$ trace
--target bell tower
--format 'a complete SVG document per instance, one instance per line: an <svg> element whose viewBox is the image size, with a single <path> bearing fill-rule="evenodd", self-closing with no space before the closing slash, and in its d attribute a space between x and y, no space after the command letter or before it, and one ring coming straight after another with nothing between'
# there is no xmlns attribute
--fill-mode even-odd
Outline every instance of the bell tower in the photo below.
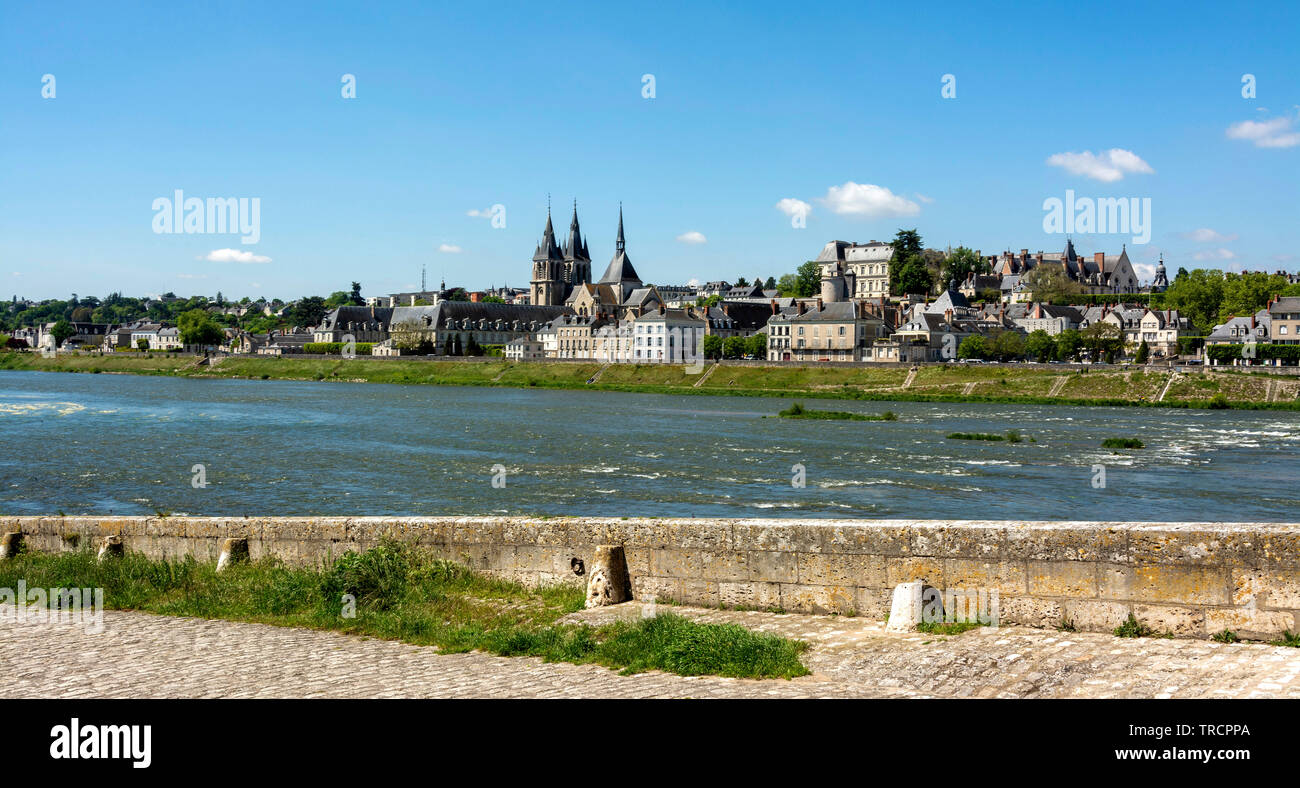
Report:
<svg viewBox="0 0 1300 788"><path fill-rule="evenodd" d="M530 284L530 303L534 305L562 305L566 294L563 279L565 264L564 255L556 242L548 199L547 219L542 240L537 247L533 259L532 274Z"/></svg>

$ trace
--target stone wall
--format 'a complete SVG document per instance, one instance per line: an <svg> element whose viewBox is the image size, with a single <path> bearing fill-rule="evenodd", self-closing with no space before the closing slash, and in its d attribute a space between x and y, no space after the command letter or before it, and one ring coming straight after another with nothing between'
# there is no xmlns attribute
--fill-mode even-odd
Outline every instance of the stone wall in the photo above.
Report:
<svg viewBox="0 0 1300 788"><path fill-rule="evenodd" d="M1068 620L1080 631L1109 631L1133 613L1143 624L1182 636L1206 637L1227 628L1252 639L1300 629L1300 522L1275 524L967 521L578 518L404 518L0 517L0 530L23 530L28 548L56 552L114 533L122 536L127 549L156 557L194 556L215 561L225 537L247 537L252 560L271 555L297 565L318 565L349 550L369 548L385 537L406 540L477 569L529 583L584 582L572 569L574 557L589 565L594 545L624 544L635 597L699 605L848 613L883 620L895 585L918 579L941 589L998 590L1001 622L1053 628Z"/></svg>

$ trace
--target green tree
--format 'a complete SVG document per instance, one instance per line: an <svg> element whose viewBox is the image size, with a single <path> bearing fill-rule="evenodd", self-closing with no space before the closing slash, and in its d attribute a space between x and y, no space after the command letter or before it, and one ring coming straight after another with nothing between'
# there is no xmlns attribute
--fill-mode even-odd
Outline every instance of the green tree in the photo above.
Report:
<svg viewBox="0 0 1300 788"><path fill-rule="evenodd" d="M148 351L150 347L149 339L142 337L136 340L137 348L141 351Z"/></svg>
<svg viewBox="0 0 1300 788"><path fill-rule="evenodd" d="M1056 352L1056 342L1053 337L1044 330L1038 329L1028 335L1025 342L1025 349L1028 356L1041 363L1051 360Z"/></svg>
<svg viewBox="0 0 1300 788"><path fill-rule="evenodd" d="M723 344L723 354L725 358L732 359L738 359L744 356L746 348L745 338L738 336L733 336L726 338Z"/></svg>
<svg viewBox="0 0 1300 788"><path fill-rule="evenodd" d="M765 359L767 354L767 337L765 333L759 332L747 338L746 345L746 354L759 359Z"/></svg>
<svg viewBox="0 0 1300 788"><path fill-rule="evenodd" d="M1026 345L1024 337L1018 330L1006 330L999 332L992 340L991 355L1000 361L1007 361L1020 358L1025 355Z"/></svg>
<svg viewBox="0 0 1300 788"><path fill-rule="evenodd" d="M300 299L285 313L290 325L306 327L319 325L323 321L328 310L324 300L318 296L311 296Z"/></svg>
<svg viewBox="0 0 1300 788"><path fill-rule="evenodd" d="M706 358L714 360L721 359L723 352L723 342L722 338L714 334L706 334L703 340L703 352Z"/></svg>
<svg viewBox="0 0 1300 788"><path fill-rule="evenodd" d="M220 344L224 336L223 330L211 317L206 310L196 308L182 313L177 320L181 343L186 346L212 346Z"/></svg>
<svg viewBox="0 0 1300 788"><path fill-rule="evenodd" d="M343 291L334 291L323 302L326 308L331 310L350 303L350 293Z"/></svg>
<svg viewBox="0 0 1300 788"><path fill-rule="evenodd" d="M972 335L963 339L958 348L958 359L985 359L989 357L990 351L986 339L979 335Z"/></svg>
<svg viewBox="0 0 1300 788"><path fill-rule="evenodd" d="M1109 321L1099 320L1086 328L1081 332L1082 344L1089 352L1093 361L1106 360L1109 364L1123 347L1122 331L1119 326Z"/></svg>
<svg viewBox="0 0 1300 788"><path fill-rule="evenodd" d="M1225 274L1218 316L1219 322L1224 321L1233 316L1247 316L1253 314L1266 306L1270 298L1289 286L1285 276L1258 272L1240 274L1230 273Z"/></svg>
<svg viewBox="0 0 1300 788"><path fill-rule="evenodd" d="M766 281L763 285L763 289L770 290L777 289L777 283L774 277L769 276Z"/></svg>
<svg viewBox="0 0 1300 788"><path fill-rule="evenodd" d="M65 319L59 319L50 330L50 334L54 339L56 348L62 345L66 340L76 334L75 330L69 322Z"/></svg>
<svg viewBox="0 0 1300 788"><path fill-rule="evenodd" d="M776 288L782 297L796 297L798 292L798 279L796 274L784 274L776 284Z"/></svg>
<svg viewBox="0 0 1300 788"><path fill-rule="evenodd" d="M482 300L483 303L505 303L504 299L498 296L492 295L487 295Z"/></svg>
<svg viewBox="0 0 1300 788"><path fill-rule="evenodd" d="M1163 295L1163 306L1167 309L1175 309L1188 318L1197 328L1206 333L1218 323L1224 298L1224 273L1216 269L1197 269L1177 277Z"/></svg>
<svg viewBox="0 0 1300 788"><path fill-rule="evenodd" d="M740 287L747 287L749 284L746 278L742 276L737 279L735 286Z"/></svg>
<svg viewBox="0 0 1300 788"><path fill-rule="evenodd" d="M355 281L351 283L351 292L349 298L349 303L352 305L363 306L365 302L361 294L361 287L360 283Z"/></svg>
<svg viewBox="0 0 1300 788"><path fill-rule="evenodd" d="M934 284L931 272L924 257L920 255L912 255L890 266L891 284L891 292L896 295L927 294L931 292Z"/></svg>
<svg viewBox="0 0 1300 788"><path fill-rule="evenodd" d="M1082 287L1068 276L1062 266L1052 263L1043 263L1035 267L1022 277L1022 281L1035 300L1059 303L1068 302L1072 296L1080 295Z"/></svg>
<svg viewBox="0 0 1300 788"><path fill-rule="evenodd" d="M959 286L972 274L988 274L991 270L987 261L973 250L962 246L954 250L943 259L941 277L943 283Z"/></svg>
<svg viewBox="0 0 1300 788"><path fill-rule="evenodd" d="M1148 342L1144 339L1139 346L1135 358L1135 362L1138 364L1146 364L1149 358L1150 352L1150 348Z"/></svg>
<svg viewBox="0 0 1300 788"><path fill-rule="evenodd" d="M913 256L923 256L924 249L922 239L917 230L914 228L909 230L899 229L894 240L890 244L893 250L892 259L896 261L903 260Z"/></svg>
<svg viewBox="0 0 1300 788"><path fill-rule="evenodd" d="M821 274L819 264L814 261L808 261L797 268L795 297L806 298L811 297L820 291Z"/></svg>
<svg viewBox="0 0 1300 788"><path fill-rule="evenodd" d="M1065 329L1056 337L1056 345L1057 359L1063 361L1070 361L1077 360L1083 347L1083 339L1081 333L1075 329Z"/></svg>

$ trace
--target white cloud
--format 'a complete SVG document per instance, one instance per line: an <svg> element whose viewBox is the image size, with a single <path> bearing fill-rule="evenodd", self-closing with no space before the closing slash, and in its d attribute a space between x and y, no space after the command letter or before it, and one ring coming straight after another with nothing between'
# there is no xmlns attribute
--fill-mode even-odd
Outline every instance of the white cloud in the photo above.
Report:
<svg viewBox="0 0 1300 788"><path fill-rule="evenodd" d="M454 254L462 252L462 248L456 245L443 243L438 247L438 251L442 253L447 253Z"/></svg>
<svg viewBox="0 0 1300 788"><path fill-rule="evenodd" d="M689 231L676 237L676 241L689 244L703 244L707 243L707 238L701 233L697 231Z"/></svg>
<svg viewBox="0 0 1300 788"><path fill-rule="evenodd" d="M483 210L471 209L466 212L466 216L478 218L491 218L492 214L491 209Z"/></svg>
<svg viewBox="0 0 1300 788"><path fill-rule="evenodd" d="M1048 157L1047 164L1063 168L1068 172L1104 182L1112 182L1120 180L1127 174L1154 174L1153 168L1133 152L1123 149L1113 148L1097 154L1088 151L1060 153Z"/></svg>
<svg viewBox="0 0 1300 788"><path fill-rule="evenodd" d="M1286 148L1300 145L1300 132L1294 130L1295 118L1280 117L1264 121L1244 121L1231 125L1226 132L1226 136L1230 139L1246 140L1261 148Z"/></svg>
<svg viewBox="0 0 1300 788"><path fill-rule="evenodd" d="M915 197L921 202L927 204L932 204L934 201L934 199L923 194L919 193L915 193Z"/></svg>
<svg viewBox="0 0 1300 788"><path fill-rule="evenodd" d="M1193 258L1198 261L1211 260L1225 261L1234 259L1236 257L1235 253L1223 247L1213 250L1198 252L1193 255Z"/></svg>
<svg viewBox="0 0 1300 788"><path fill-rule="evenodd" d="M687 283L688 286L693 287L697 287L701 284L699 278L691 278Z"/></svg>
<svg viewBox="0 0 1300 788"><path fill-rule="evenodd" d="M270 257L256 255L249 251L226 248L214 250L203 257L199 258L210 262L251 264L256 263L268 263L272 261Z"/></svg>
<svg viewBox="0 0 1300 788"><path fill-rule="evenodd" d="M1133 263L1134 272L1137 274L1139 281L1148 281L1154 279L1155 273L1155 265L1146 263Z"/></svg>
<svg viewBox="0 0 1300 788"><path fill-rule="evenodd" d="M178 277L184 279L206 279L208 276L201 274L187 274L183 273L178 275Z"/></svg>
<svg viewBox="0 0 1300 788"><path fill-rule="evenodd" d="M812 206L806 202L796 198L783 198L777 203L775 207L782 212L791 217L801 216L806 218L812 211Z"/></svg>
<svg viewBox="0 0 1300 788"><path fill-rule="evenodd" d="M849 181L840 186L832 186L822 200L832 212L841 215L861 216L871 218L914 216L920 212L920 206L914 202L892 192L887 188L871 184L860 184Z"/></svg>
<svg viewBox="0 0 1300 788"><path fill-rule="evenodd" d="M1200 228L1190 232L1181 233L1181 236L1199 243L1218 243L1234 241L1239 237L1236 234L1226 235L1209 228Z"/></svg>

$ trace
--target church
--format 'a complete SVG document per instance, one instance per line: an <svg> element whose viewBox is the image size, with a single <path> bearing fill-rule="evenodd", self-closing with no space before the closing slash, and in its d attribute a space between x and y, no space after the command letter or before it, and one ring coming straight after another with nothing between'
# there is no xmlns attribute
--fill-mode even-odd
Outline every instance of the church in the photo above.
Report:
<svg viewBox="0 0 1300 788"><path fill-rule="evenodd" d="M530 283L530 304L537 306L569 306L577 315L594 315L601 311L624 307L643 306L653 300L657 305L658 299L652 288L644 285L627 255L621 206L614 255L599 281L592 282L591 259L586 240L581 231L575 202L568 234L563 246L557 243L549 207L543 235L532 259L532 275Z"/></svg>

